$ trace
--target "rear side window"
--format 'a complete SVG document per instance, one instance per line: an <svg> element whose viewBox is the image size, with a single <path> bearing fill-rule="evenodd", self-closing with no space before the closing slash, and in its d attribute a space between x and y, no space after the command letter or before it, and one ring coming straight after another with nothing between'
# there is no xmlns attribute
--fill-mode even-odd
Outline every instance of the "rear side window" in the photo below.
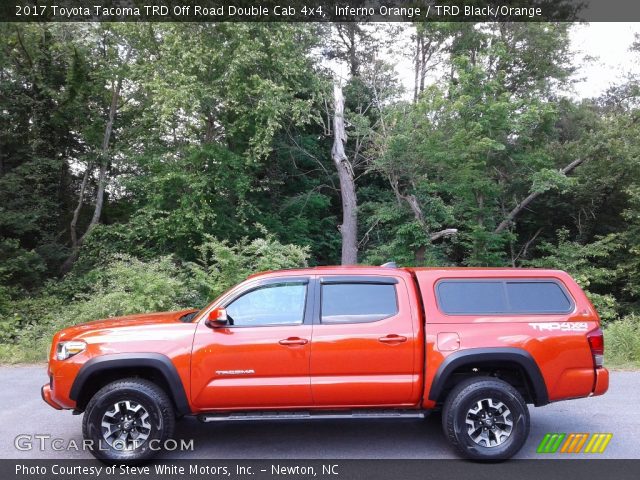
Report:
<svg viewBox="0 0 640 480"><path fill-rule="evenodd" d="M484 282L460 281L443 281L438 284L437 290L440 307L447 314L494 313L507 312L507 307L503 282L492 282L488 281Z"/></svg>
<svg viewBox="0 0 640 480"><path fill-rule="evenodd" d="M437 300L440 308L444 313L452 315L503 314L560 314L570 312L573 308L573 303L567 292L558 282L551 280L532 281L528 280L491 280L487 281L465 280L443 280L436 285Z"/></svg>
<svg viewBox="0 0 640 480"><path fill-rule="evenodd" d="M511 308L510 312L517 313L564 313L569 312L572 308L572 303L563 289L556 282L506 282L507 297Z"/></svg>
<svg viewBox="0 0 640 480"><path fill-rule="evenodd" d="M374 322L397 314L398 310L395 286L390 284L372 284L340 283L338 284L323 284L321 292L321 322L328 324Z"/></svg>

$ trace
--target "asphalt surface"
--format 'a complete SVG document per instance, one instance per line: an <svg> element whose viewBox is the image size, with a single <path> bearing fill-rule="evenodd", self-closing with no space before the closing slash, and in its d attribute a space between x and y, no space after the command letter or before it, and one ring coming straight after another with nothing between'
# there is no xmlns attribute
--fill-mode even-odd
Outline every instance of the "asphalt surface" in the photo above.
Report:
<svg viewBox="0 0 640 480"><path fill-rule="evenodd" d="M311 420L210 423L204 424L193 418L185 418L177 424L175 439L194 440L194 451L164 453L163 458L204 459L425 459L457 458L442 434L439 414L434 414L425 419ZM71 442L82 445L81 416L74 416L68 411L57 411L42 402L39 389L47 380L44 366L0 367L0 458L19 459L72 459L91 458L89 453L73 449L53 450L50 439L62 439L57 442L65 448ZM609 392L605 396L560 402L538 408L531 407L531 432L528 441L516 458L540 458L535 449L547 432L584 433L609 432L614 435L605 452L598 458L621 458L640 459L640 372L612 372ZM33 439L34 450L24 452L16 448L15 439L20 435L45 435L45 449L41 450L37 439ZM544 458L586 457L584 455L568 455L554 454Z"/></svg>

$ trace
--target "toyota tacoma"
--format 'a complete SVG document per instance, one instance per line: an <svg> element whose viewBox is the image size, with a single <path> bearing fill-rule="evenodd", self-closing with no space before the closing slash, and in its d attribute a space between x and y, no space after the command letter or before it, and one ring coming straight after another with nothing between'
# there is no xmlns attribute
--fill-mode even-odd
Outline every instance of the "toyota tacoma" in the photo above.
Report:
<svg viewBox="0 0 640 480"><path fill-rule="evenodd" d="M604 344L598 313L576 282L564 271L536 269L460 268L398 268L393 264L379 267L323 267L267 272L253 275L200 310L134 315L91 322L66 328L54 335L49 360L49 382L41 388L44 401L54 408L83 413L83 436L95 456L106 461L147 460L173 433L176 420L190 414L205 422L229 420L351 418L420 416L439 409L446 438L461 455L476 460L504 460L516 454L526 441L530 426L528 404L538 407L552 402L604 394L610 377L603 365Z"/></svg>

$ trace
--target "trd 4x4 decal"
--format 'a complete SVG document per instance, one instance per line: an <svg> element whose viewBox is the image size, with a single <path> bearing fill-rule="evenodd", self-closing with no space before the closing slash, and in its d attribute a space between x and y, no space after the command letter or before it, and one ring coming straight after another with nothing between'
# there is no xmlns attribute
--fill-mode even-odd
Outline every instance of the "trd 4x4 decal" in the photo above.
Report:
<svg viewBox="0 0 640 480"><path fill-rule="evenodd" d="M588 331L588 324L585 322L540 322L538 323L529 323L529 325L536 330L541 331L560 331L565 332Z"/></svg>

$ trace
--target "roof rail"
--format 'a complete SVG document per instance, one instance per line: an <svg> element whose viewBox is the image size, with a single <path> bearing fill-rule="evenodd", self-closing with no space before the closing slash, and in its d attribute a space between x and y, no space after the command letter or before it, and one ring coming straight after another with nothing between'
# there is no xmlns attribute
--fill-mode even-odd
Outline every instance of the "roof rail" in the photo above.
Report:
<svg viewBox="0 0 640 480"><path fill-rule="evenodd" d="M380 267L387 268L397 268L397 265L395 261L391 261L386 263L385 263Z"/></svg>

